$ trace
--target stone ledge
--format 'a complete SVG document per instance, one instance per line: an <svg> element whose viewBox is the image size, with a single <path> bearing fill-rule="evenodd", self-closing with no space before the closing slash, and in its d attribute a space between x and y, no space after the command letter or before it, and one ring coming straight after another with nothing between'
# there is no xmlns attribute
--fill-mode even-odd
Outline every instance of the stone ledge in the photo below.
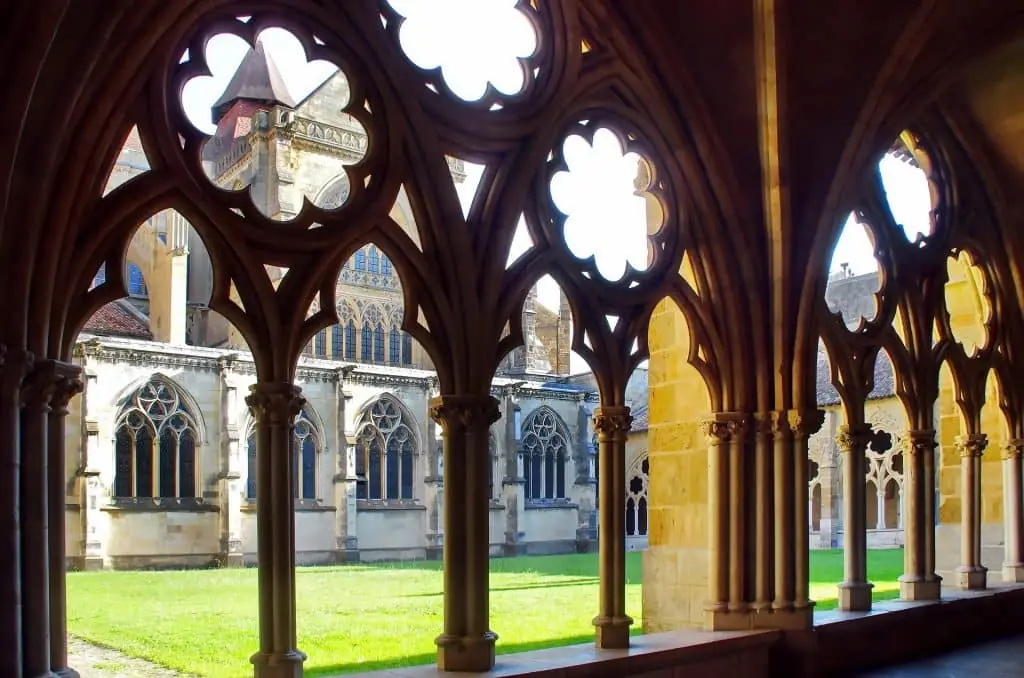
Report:
<svg viewBox="0 0 1024 678"><path fill-rule="evenodd" d="M426 511L426 506L422 504L409 502L395 503L387 503L389 500L365 500L361 499L357 501L357 511Z"/></svg>
<svg viewBox="0 0 1024 678"><path fill-rule="evenodd" d="M577 509L579 508L578 504L568 501L533 501L527 500L524 504L524 510L532 511L533 510L554 510Z"/></svg>
<svg viewBox="0 0 1024 678"><path fill-rule="evenodd" d="M498 655L494 669L484 673L459 673L458 676L529 676L548 678L587 678L601 676L625 677L630 676L658 677L713 678L728 676L747 678L768 678L769 652L781 635L776 631L712 632L686 630L633 636L631 648L618 650L599 650L592 643L512 654ZM350 678L449 678L454 674L444 673L431 665L351 674Z"/></svg>

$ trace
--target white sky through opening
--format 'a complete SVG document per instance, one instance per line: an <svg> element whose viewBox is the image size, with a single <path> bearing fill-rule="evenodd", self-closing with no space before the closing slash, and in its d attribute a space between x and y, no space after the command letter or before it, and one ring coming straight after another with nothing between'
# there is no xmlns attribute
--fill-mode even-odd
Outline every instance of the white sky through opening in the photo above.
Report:
<svg viewBox="0 0 1024 678"><path fill-rule="evenodd" d="M501 92L515 92L522 85L522 73L500 72L497 59L480 57L491 52L513 56L503 61L521 69L514 57L532 53L535 37L522 29L480 31L477 23L469 27L460 22L472 20L500 27L515 0L442 0L430 3L392 0L396 10L409 18L401 33L402 46L423 66L440 65L447 85L459 96L469 99L481 97L488 80ZM637 158L633 153L623 156L616 143L594 143L593 147L576 137L583 147L576 160L569 158L570 172L565 174L577 181L564 181L555 190L556 206L574 209L566 223L570 251L579 256L594 255L603 276L616 281L627 259L642 270L647 250L646 237L630 237L622 231L624 221L645 231L644 199L632 193L632 180L637 174ZM206 58L213 76L193 79L183 88L182 105L187 116L203 133L213 133L210 107L226 86L248 49L247 43L234 35L218 35L208 41ZM285 29L270 28L259 34L266 50L278 66L293 98L299 103L336 70L335 65L323 61L307 62L301 42ZM929 202L927 184L920 179L920 172L899 160L888 156L880 163L894 215L911 232L928 232L927 213ZM853 224L840 235L831 264L831 274L845 262L854 275L876 270L872 247L863 227ZM484 167L467 163L467 179L456 189L465 209L469 208ZM560 290L550 275L538 282L538 301L557 312ZM508 259L510 264L533 244L522 222L516 233ZM588 370L583 360L572 353L572 373ZM463 18L447 21L412 21L437 15ZM585 221L585 228L568 229L573 221ZM475 9L469 14L459 14L466 3ZM488 40L473 39L484 34ZM580 165L579 156L589 161ZM584 169L573 177L573 170Z"/></svg>

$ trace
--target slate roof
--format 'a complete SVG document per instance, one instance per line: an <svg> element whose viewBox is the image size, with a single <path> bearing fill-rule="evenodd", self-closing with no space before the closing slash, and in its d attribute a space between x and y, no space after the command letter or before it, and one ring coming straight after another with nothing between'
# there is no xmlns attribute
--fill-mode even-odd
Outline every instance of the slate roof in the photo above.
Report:
<svg viewBox="0 0 1024 678"><path fill-rule="evenodd" d="M139 313L129 308L124 300L117 300L102 307L87 321L82 331L91 334L103 336L118 336L149 340L152 340L153 336L148 325Z"/></svg>
<svg viewBox="0 0 1024 678"><path fill-rule="evenodd" d="M257 40L255 47L248 50L224 91L212 107L213 122L217 123L231 107L233 103L239 100L255 101L272 105L279 104L294 108L296 103L289 91L274 60L266 51L262 41Z"/></svg>
<svg viewBox="0 0 1024 678"><path fill-rule="evenodd" d="M875 362L874 377L874 387L868 396L869 400L891 397L895 394L895 383L894 372L890 358L885 352L880 351ZM817 405L822 406L836 405L840 404L839 394L832 385L831 372L827 356L824 350L820 350L818 354L817 369Z"/></svg>
<svg viewBox="0 0 1024 678"><path fill-rule="evenodd" d="M633 419L630 431L633 432L646 432L649 427L649 410L647 404L631 410L631 414Z"/></svg>

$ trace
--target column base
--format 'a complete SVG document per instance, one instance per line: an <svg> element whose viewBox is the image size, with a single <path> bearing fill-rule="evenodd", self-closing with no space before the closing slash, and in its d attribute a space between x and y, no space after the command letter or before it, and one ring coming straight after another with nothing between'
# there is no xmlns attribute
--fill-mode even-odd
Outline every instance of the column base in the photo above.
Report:
<svg viewBox="0 0 1024 678"><path fill-rule="evenodd" d="M439 670L443 671L466 672L488 672L495 666L495 644L498 636L494 633L489 631L480 636L454 636L442 634L435 641L437 647L437 665Z"/></svg>
<svg viewBox="0 0 1024 678"><path fill-rule="evenodd" d="M872 604L872 594L873 584L866 582L842 582L837 586L838 590L838 608L843 611L867 611L871 610Z"/></svg>
<svg viewBox="0 0 1024 678"><path fill-rule="evenodd" d="M906 580L900 577L900 599L907 601L932 601L940 599L941 585L941 578L939 577L929 580Z"/></svg>
<svg viewBox="0 0 1024 678"><path fill-rule="evenodd" d="M716 606L704 609L704 630L711 631L748 630L753 629L753 613L749 610L740 611L724 609Z"/></svg>
<svg viewBox="0 0 1024 678"><path fill-rule="evenodd" d="M630 628L634 621L630 616L616 617L607 617L599 616L594 618L593 623L596 628L596 646L600 649L624 649L629 647L630 633Z"/></svg>
<svg viewBox="0 0 1024 678"><path fill-rule="evenodd" d="M67 667L62 667L64 668L57 669L53 672L60 678L81 678L79 672L73 668Z"/></svg>
<svg viewBox="0 0 1024 678"><path fill-rule="evenodd" d="M956 569L958 588L965 590L980 590L986 588L987 580L987 568L980 566L961 566Z"/></svg>
<svg viewBox="0 0 1024 678"><path fill-rule="evenodd" d="M249 660L254 666L254 678L303 678L303 664L307 655L296 649L283 653L256 653Z"/></svg>
<svg viewBox="0 0 1024 678"><path fill-rule="evenodd" d="M749 628L764 629L769 629L790 631L807 630L813 628L813 604L804 607L774 608L761 612L752 617L753 625Z"/></svg>
<svg viewBox="0 0 1024 678"><path fill-rule="evenodd" d="M1001 572L1003 581L1010 583L1019 583L1024 582L1024 564L1003 564Z"/></svg>

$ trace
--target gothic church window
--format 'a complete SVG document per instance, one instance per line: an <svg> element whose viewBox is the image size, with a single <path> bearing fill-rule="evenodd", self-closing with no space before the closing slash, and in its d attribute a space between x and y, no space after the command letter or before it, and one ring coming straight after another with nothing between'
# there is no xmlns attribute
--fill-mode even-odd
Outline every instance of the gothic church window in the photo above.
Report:
<svg viewBox="0 0 1024 678"><path fill-rule="evenodd" d="M331 327L331 357L336 360L339 360L343 358L343 340L342 327L339 325L335 325Z"/></svg>
<svg viewBox="0 0 1024 678"><path fill-rule="evenodd" d="M366 254L365 250L361 249L355 253L355 262L354 266L356 271L366 271Z"/></svg>
<svg viewBox="0 0 1024 678"><path fill-rule="evenodd" d="M304 408L295 420L293 435L293 495L296 500L312 502L317 500L317 475L319 454L322 449L322 437L309 412ZM246 443L248 466L246 496L251 502L257 498L257 442L255 422L250 422Z"/></svg>
<svg viewBox="0 0 1024 678"><path fill-rule="evenodd" d="M548 501L566 498L565 478L568 460L569 436L567 427L558 415L548 407L543 406L532 412L523 425L522 441L526 481L525 486L525 497L527 501Z"/></svg>
<svg viewBox="0 0 1024 678"><path fill-rule="evenodd" d="M379 265L380 263L378 251L375 246L370 246L369 251L369 263L368 267L370 273L379 273L380 269Z"/></svg>
<svg viewBox="0 0 1024 678"><path fill-rule="evenodd" d="M135 297L144 297L148 295L146 284L141 269L134 262L127 265L127 285L129 295Z"/></svg>
<svg viewBox="0 0 1024 678"><path fill-rule="evenodd" d="M390 260L387 255L381 254L381 274L387 277L392 276L392 264Z"/></svg>
<svg viewBox="0 0 1024 678"><path fill-rule="evenodd" d="M314 345L315 355L317 358L324 359L327 357L327 333L326 329L321 329L316 333Z"/></svg>
<svg viewBox="0 0 1024 678"><path fill-rule="evenodd" d="M392 327L389 334L389 362L393 365L398 365L400 362L400 348L401 350L399 332L396 328Z"/></svg>
<svg viewBox="0 0 1024 678"><path fill-rule="evenodd" d="M132 394L122 408L115 434L115 466L114 499L177 499L197 497L197 453L198 435L197 418L176 386L156 376Z"/></svg>
<svg viewBox="0 0 1024 678"><path fill-rule="evenodd" d="M625 523L627 536L646 536L648 531L648 496L649 474L649 458L645 455L641 462L634 466L632 473L626 474L628 478L626 492Z"/></svg>
<svg viewBox="0 0 1024 678"><path fill-rule="evenodd" d="M349 319L345 329L345 359L351 361L356 361L356 328L354 319Z"/></svg>
<svg viewBox="0 0 1024 678"><path fill-rule="evenodd" d="M412 366L412 337L408 333L402 332L402 355L401 357L403 366Z"/></svg>
<svg viewBox="0 0 1024 678"><path fill-rule="evenodd" d="M385 360L384 329L381 325L378 325L374 330L374 344L373 361L376 363L383 364Z"/></svg>
<svg viewBox="0 0 1024 678"><path fill-rule="evenodd" d="M415 424L393 396L384 395L373 403L361 416L357 428L356 457L357 498L367 500L413 500L414 459L417 441L413 432Z"/></svg>
<svg viewBox="0 0 1024 678"><path fill-rule="evenodd" d="M367 363L372 362L373 340L373 331L368 321L364 323L362 330L362 351L361 349L362 360Z"/></svg>

